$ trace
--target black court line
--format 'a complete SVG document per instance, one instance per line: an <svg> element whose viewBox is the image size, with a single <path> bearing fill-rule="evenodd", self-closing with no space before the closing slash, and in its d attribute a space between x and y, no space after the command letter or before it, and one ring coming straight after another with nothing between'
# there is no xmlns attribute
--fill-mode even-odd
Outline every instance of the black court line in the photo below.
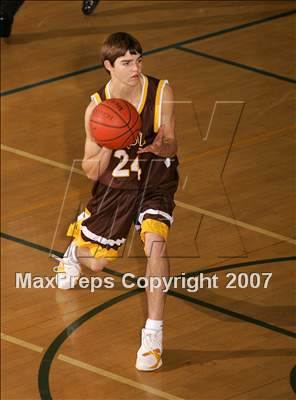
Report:
<svg viewBox="0 0 296 400"><path fill-rule="evenodd" d="M291 337L296 339L296 333L274 325L254 318L222 307L192 297L178 292L169 290L168 294L172 296L200 306L226 315L235 318L267 329L281 334L286 336Z"/></svg>
<svg viewBox="0 0 296 400"><path fill-rule="evenodd" d="M5 91L0 93L0 97L8 96L9 95L23 91L37 87L69 78L78 75L96 70L102 68L103 66L99 64L92 66L78 70L62 75L54 77L44 80L29 84Z"/></svg>
<svg viewBox="0 0 296 400"><path fill-rule="evenodd" d="M183 275L178 275L178 276L190 277L197 276L202 273L206 273L209 274L215 272L246 267L249 266L269 264L275 263L292 261L296 261L296 256L289 256L287 257L282 257L267 259L263 259L244 262L232 264L225 265L209 268L188 272ZM24 239L13 236L3 232L0 232L0 237L23 245L49 254L54 254L62 258L64 253L51 249L45 246L40 245ZM102 270L105 272L118 277L122 277L124 274L106 267Z"/></svg>
<svg viewBox="0 0 296 400"><path fill-rule="evenodd" d="M63 253L56 251L54 251L50 249L47 247L31 242L24 239L13 236L3 232L0 232L0 237L4 237L3 238L23 245L49 254L52 253L59 257L63 257Z"/></svg>
<svg viewBox="0 0 296 400"><path fill-rule="evenodd" d="M232 269L242 268L245 267L252 266L254 265L254 261L246 261L248 262L244 262L226 265L219 266L201 270L194 271L186 273L182 276L188 277L197 276L202 273L210 273ZM296 261L296 256L291 256L289 257L280 257L276 258L268 259L255 260L257 265L271 264L275 263L292 261ZM178 275L181 276L183 275Z"/></svg>
<svg viewBox="0 0 296 400"><path fill-rule="evenodd" d="M95 307L86 313L69 325L55 338L46 351L43 357L39 368L38 377L38 384L40 396L42 400L51 400L52 398L50 391L49 379L49 375L52 362L56 354L61 346L65 341L74 331L91 318L96 315L108 308L118 303L135 295L136 295L143 290L138 288L136 289L120 295L109 300Z"/></svg>
<svg viewBox="0 0 296 400"><path fill-rule="evenodd" d="M183 45L192 43L196 41L203 40L224 34L243 29L256 25L263 23L269 22L273 20L292 15L296 13L296 9L294 9L282 13L271 16L264 17L264 18L248 22L248 23L241 24L228 28L200 36L197 36L193 38L176 43L175 46Z"/></svg>
<svg viewBox="0 0 296 400"><path fill-rule="evenodd" d="M68 326L55 338L46 351L43 357L39 368L38 377L38 385L40 396L42 400L51 400L52 398L50 390L49 379L50 370L53 360L62 344L65 342L72 333L91 318L108 308L124 300L145 291L143 289L138 288L118 296L111 299L106 302L99 305L84 314ZM296 338L296 334L284 329L247 316L223 308L173 291L169 291L168 294L174 297L196 304L214 311L217 311L232 317L241 319L245 322L249 322L274 331L284 335Z"/></svg>
<svg viewBox="0 0 296 400"><path fill-rule="evenodd" d="M104 310L124 300L145 291L142 289L138 288L111 299L104 303L97 306L84 314L68 326L55 338L46 351L43 357L39 368L38 377L38 385L40 396L42 400L51 400L52 398L50 390L49 379L50 370L53 360L62 344L67 340L70 335L84 323ZM205 302L177 292L169 290L168 295L181 299L214 311L222 313L231 317L263 327L286 336L296 338L296 334L287 330L254 318L228 310L219 306Z"/></svg>
<svg viewBox="0 0 296 400"><path fill-rule="evenodd" d="M42 400L52 400L49 382L50 369L53 361L59 349L72 333L91 318L108 308L124 300L145 291L142 289L138 288L111 299L104 303L97 306L84 314L68 326L55 338L46 351L41 362L38 373L38 385L40 396ZM265 322L221 307L204 301L193 298L171 290L169 290L168 295L178 298L217 312L254 324L281 334L290 337L296 338L296 334L287 330ZM130 279L132 281L136 280Z"/></svg>
<svg viewBox="0 0 296 400"><path fill-rule="evenodd" d="M137 288L128 292L111 299L104 303L97 306L81 316L62 331L49 346L44 355L41 362L38 374L38 384L40 395L42 400L51 400L52 398L50 390L49 380L50 368L56 354L61 346L69 336L85 322L102 311L124 300L145 291L143 289ZM196 304L200 306L229 316L273 331L286 336L296 338L296 333L287 330L265 322L224 308L192 297L175 291L169 290L168 295ZM40 251L49 253L50 249L44 246L38 245L29 241L6 234L1 232L1 236L8 240L33 248ZM109 272L111 274L115 272L115 276L124 275L110 269L104 269L105 272ZM270 260L258 260L253 262L253 265L269 261L273 262L274 258ZM289 261L292 259L296 259L296 257L281 257L280 261ZM251 265L251 261L244 263L240 263L240 266ZM54 251L55 254L60 255L62 254L60 252ZM131 278L130 281L137 281ZM219 270L223 269L220 265ZM227 268L232 266L223 266ZM209 270L213 272L214 268ZM239 267L237 263L235 267Z"/></svg>
<svg viewBox="0 0 296 400"><path fill-rule="evenodd" d="M235 318L247 322L254 324L290 337L296 337L295 333L285 329L245 315L215 305L201 300L196 299L188 295L186 295L170 290L169 289L168 295L181 298L186 301L197 304L201 306ZM237 264L228 265L211 268L185 274L185 277L194 276L203 273L205 274L223 270L261 264L280 262L286 262L296 260L296 257L283 257L277 258L270 259L249 261ZM36 245L36 244L1 232L1 236L7 239L44 252L49 253L50 249L44 246ZM125 274L108 268L104 268L103 271L117 277L121 277ZM61 257L62 254L56 250L51 252ZM136 283L136 278L129 278L128 281ZM144 289L140 289L140 291L144 291Z"/></svg>
<svg viewBox="0 0 296 400"><path fill-rule="evenodd" d="M292 15L296 13L296 10L289 10L289 11L274 15L266 17L246 23L237 25L232 27L220 30L206 34L193 37L189 39L177 42L166 46L160 47L147 51L143 53L145 56L158 53L164 51L180 46L203 40L235 31L246 28L263 23L269 22L273 20ZM43 85L51 83L71 77L99 69L103 67L100 63L92 66L75 71L62 75L43 80L1 92L0 95L2 97L6 96Z"/></svg>
<svg viewBox="0 0 296 400"><path fill-rule="evenodd" d="M207 53L192 49L180 46L176 46L175 48L182 51L192 54L210 59L216 61L236 67L240 68L257 73L270 77L281 80L291 83L296 83L296 80L285 76L273 73L263 69L254 67L226 59L216 56Z"/></svg>

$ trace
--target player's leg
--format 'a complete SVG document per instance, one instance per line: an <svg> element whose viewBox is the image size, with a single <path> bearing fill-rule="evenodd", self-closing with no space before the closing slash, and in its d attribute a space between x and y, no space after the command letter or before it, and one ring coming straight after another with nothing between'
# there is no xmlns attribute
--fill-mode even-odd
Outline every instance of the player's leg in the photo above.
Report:
<svg viewBox="0 0 296 400"><path fill-rule="evenodd" d="M157 232L146 232L141 236L144 236L144 249L147 259L146 276L149 280L150 284L146 289L147 303L147 318L145 326L142 330L142 337L141 346L137 354L136 368L143 371L151 371L159 368L162 364L162 360L161 356L163 351L163 324L166 295L164 291L163 279L168 278L170 273L170 267L167 255L167 247L165 238Z"/></svg>
<svg viewBox="0 0 296 400"><path fill-rule="evenodd" d="M141 346L137 354L136 368L140 370L147 371L155 370L162 365L162 361L161 357L163 349L162 341L163 339L163 324L166 294L163 290L164 288L163 280L169 277L170 272L170 268L167 250L167 240L170 227L173 221L172 213L175 205L173 200L176 186L169 189L160 187L145 191L142 198L138 216L136 226L141 232L141 238L144 243L144 249L147 259L146 277L150 278L151 285L146 289L147 303L147 311L148 317L145 326L142 330L142 339ZM153 278L159 280L153 285ZM162 284L158 289L158 283Z"/></svg>
<svg viewBox="0 0 296 400"><path fill-rule="evenodd" d="M58 273L57 278L57 286L62 289L68 289L73 288L79 279L81 271L81 265L88 267L94 272L99 272L107 265L108 261L112 261L117 258L119 249L124 243L135 215L134 205L136 202L136 197L129 191L125 191L111 188L100 184L96 186L94 196L87 205L87 210L78 216L77 221L69 226L67 235L73 239L58 267L55 269Z"/></svg>
<svg viewBox="0 0 296 400"><path fill-rule="evenodd" d="M74 239L69 246L64 254L62 259L56 257L59 261L59 265L53 269L57 273L56 278L57 287L61 289L70 289L75 287L78 281L81 274L81 265L85 266L94 272L100 272L108 263L107 258L103 257L94 257L90 249L86 247L76 245L76 240Z"/></svg>
<svg viewBox="0 0 296 400"><path fill-rule="evenodd" d="M144 250L147 258L146 275L149 280L150 284L146 290L147 304L147 318L145 326L142 330L142 337L141 346L137 354L136 368L143 371L151 371L157 369L162 366L163 338L163 324L166 294L163 290L164 288L163 280L169 277L170 273L170 269L169 260L167 254L167 239L169 228L169 221L165 222L157 220L157 215L150 215L153 219L148 218L143 221L141 225L141 237L144 242ZM169 218L171 218L170 214L164 213ZM159 215L160 219L164 217Z"/></svg>
<svg viewBox="0 0 296 400"><path fill-rule="evenodd" d="M169 261L167 255L166 241L161 235L151 232L146 232L144 235L144 250L147 258L146 275L152 285L151 287L146 289L147 299L147 303L148 319L152 320L161 321L163 320L165 303L166 295L164 291L163 292L164 287L163 283L158 289L156 280L153 288L153 277L159 278L163 282L163 278L168 278L170 273Z"/></svg>
<svg viewBox="0 0 296 400"><path fill-rule="evenodd" d="M58 288L63 289L70 289L75 287L81 275L81 266L87 267L93 272L100 272L109 262L117 259L119 246L124 243L125 239L118 237L118 233L115 229L111 237L108 233L99 228L102 222L102 215L97 215L93 223L94 216L91 215L85 218L78 217L78 221L70 226L67 235L72 237L72 241L66 251L58 266L54 269L58 273L56 279ZM90 226L92 230L88 230ZM118 239L119 243L115 243Z"/></svg>
<svg viewBox="0 0 296 400"><path fill-rule="evenodd" d="M89 248L88 248L81 246L82 247L77 247L76 252L76 256L79 261L79 263L88 268L92 271L95 272L99 272L103 270L103 268L107 266L108 262L107 258L101 257L97 258L93 256Z"/></svg>

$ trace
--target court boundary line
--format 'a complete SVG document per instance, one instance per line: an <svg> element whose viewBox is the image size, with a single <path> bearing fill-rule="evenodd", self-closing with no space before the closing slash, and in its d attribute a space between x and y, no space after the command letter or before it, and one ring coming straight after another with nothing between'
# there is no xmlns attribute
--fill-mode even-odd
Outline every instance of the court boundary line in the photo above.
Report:
<svg viewBox="0 0 296 400"><path fill-rule="evenodd" d="M72 166L62 163L40 156L21 150L5 145L1 143L1 150L4 151L26 158L48 165L72 172L85 176L84 172L81 170Z"/></svg>
<svg viewBox="0 0 296 400"><path fill-rule="evenodd" d="M99 67L95 66L93 67L84 68L84 72L79 71L73 72L75 73L71 73L70 72L71 76L79 75L77 74L88 72L94 69L96 69ZM54 79L54 81L65 79L65 75L58 79L54 78L47 80L46 84L47 83L49 83L53 81L52 79ZM280 16L276 16L272 17L273 16L265 18L266 21L277 18L280 18ZM69 360L74 360L75 363L77 360L71 358L66 356L61 355L57 357L61 360L60 356L61 356L68 359ZM283 16L290 15L295 13L295 11L290 11L290 14L286 13L283 13L287 15L280 15ZM251 23L245 24L244 24L246 28L247 24L249 26L254 25L256 22ZM28 90L29 87L28 86L32 87L32 85L26 85ZM180 399L178 397L172 396L172 398ZM155 52L163 51L161 49L156 51ZM62 359L62 361L67 362L65 359ZM89 365L89 364L82 363L82 364ZM229 31L233 31L233 29L231 30L227 30ZM82 171L81 170L83 176L84 175ZM195 39L198 40L202 40L200 39ZM112 374L112 373L110 374L115 375L117 374ZM264 21L262 21L260 22L266 22ZM0 95L2 96L2 92ZM74 366L75 364L72 363ZM215 36L215 35L216 34L212 35ZM223 32L226 33L228 32ZM172 44L170 47L171 48ZM35 88L35 83L34 86ZM21 89L24 90L26 89ZM189 297L191 296L186 296ZM78 362L80 363L79 360ZM71 362L69 362L70 363L71 365ZM147 385L142 385L145 386ZM258 21L257 23L259 23ZM242 29L241 27L240 29ZM100 67L102 67L101 65ZM69 75L68 73L67 75ZM44 82L43 84L45 84ZM10 94L12 94L11 92ZM59 168L61 168L60 166ZM65 169L67 169L66 167ZM90 367L92 367L91 365ZM95 366L94 368L96 368ZM85 369L87 369L86 367ZM166 396L165 398L167 398ZM151 53L152 55L152 52Z"/></svg>
<svg viewBox="0 0 296 400"><path fill-rule="evenodd" d="M54 340L48 348L41 362L38 377L38 381L41 397L44 400L52 399L50 394L49 383L49 371L53 360L59 348L63 343L71 334L75 330L81 325L99 312L125 299L145 291L144 289L136 288L126 293L111 299L104 303L90 310L81 316L65 328ZM169 290L167 294L185 301L190 302L212 311L224 314L231 318L239 319L244 322L248 322L252 325L258 326L286 336L296 338L296 333L254 318L247 315L238 313L234 311L209 303L175 291ZM289 257L284 261L289 261L292 259L296 259L296 257ZM259 260L259 263L261 263L268 260ZM246 263L240 263L251 265L251 261ZM131 278L131 282L136 280ZM275 262L275 258L271 261ZM255 265L256 261L252 263ZM217 268L221 269L221 266Z"/></svg>
<svg viewBox="0 0 296 400"><path fill-rule="evenodd" d="M176 46L180 46L211 38L217 36L243 29L256 25L272 21L273 20L285 17L292 15L296 13L296 9L292 9L279 14L272 15L259 19L220 30L197 36L181 41L168 45L149 50L143 53L144 56L146 56L160 52L176 48ZM37 87L47 84L59 81L64 79L103 68L103 64L97 64L92 66L87 67L61 75L39 81L37 82L24 85L1 92L0 93L0 97L2 97L10 95Z"/></svg>
<svg viewBox="0 0 296 400"><path fill-rule="evenodd" d="M296 80L285 76L273 73L263 69L254 67L234 61L217 56L197 50L180 46L179 46L174 47L178 50L180 50L194 55L203 57L208 59L226 64L232 66L243 69L270 77L291 83L296 83Z"/></svg>
<svg viewBox="0 0 296 400"><path fill-rule="evenodd" d="M182 300L197 304L202 307L207 308L213 311L224 314L230 317L238 319L259 326L286 336L295 337L296 339L296 333L274 325L264 321L230 310L192 297L175 291L169 290L167 293L172 296L181 298ZM288 257L284 257L269 259L265 259L250 261L234 264L224 265L191 272L185 274L185 277L196 276L202 273L206 274L228 269L234 269L256 265L261 265L270 263L294 261L296 260L296 256L290 256ZM1 232L0 236L4 238L43 252L49 253L50 249L44 246L37 245L34 243ZM117 277L121 277L125 274L108 268L104 268L102 272L108 273ZM59 256L64 254L54 250L53 253ZM136 278L128 278L127 281L136 282ZM139 292L143 292L146 290L138 288L133 290L138 290ZM82 318L85 323L83 316L77 319ZM90 311L84 314L87 315Z"/></svg>
<svg viewBox="0 0 296 400"><path fill-rule="evenodd" d="M267 264L271 263L291 261L296 261L296 256L288 256L284 257L279 257L267 259L260 259L248 261L242 261L244 262L222 265L216 266L208 268L189 272L184 274L186 277L195 276L202 273L211 273L224 270L241 268L256 265ZM51 249L45 246L41 245L35 243L6 233L1 230L0 236L4 239L11 241L48 254L52 253L59 257L63 257L63 253L54 249ZM117 277L122 277L123 273L104 267L103 272L109 273ZM254 251L260 250L259 248ZM266 247L262 248L265 249Z"/></svg>
<svg viewBox="0 0 296 400"><path fill-rule="evenodd" d="M247 230L255 232L281 241L284 241L291 244L296 245L296 240L292 238L258 227L233 218L224 216L220 214L210 211L188 204L178 200L175 200L176 205L184 209L186 209L221 221L224 222L247 229Z"/></svg>
<svg viewBox="0 0 296 400"><path fill-rule="evenodd" d="M49 374L51 365L59 348L77 328L89 319L110 306L107 303L111 305L117 304L124 295L117 296L104 304L104 308L98 306L92 309L67 326L61 334L57 336L48 348L41 362L39 372L39 387L42 400L46 400L51 399L49 383ZM169 290L167 294L209 309L215 312L220 312L227 315L229 317L233 317L242 320L243 322L247 322L290 337L296 338L296 333L287 330L253 318L221 307L214 304L208 303L179 293L171 290ZM137 294L146 292L144 291L146 290L137 288L131 292L128 292L126 297L130 297Z"/></svg>
<svg viewBox="0 0 296 400"><path fill-rule="evenodd" d="M65 362L78 367L105 377L116 381L122 384L125 384L150 394L156 395L158 397L163 398L169 400L184 400L184 399L166 392L164 392L151 386L134 381L129 378L126 378L122 376L101 368L93 366L87 363L82 362L71 357L65 356L60 354L57 358Z"/></svg>
<svg viewBox="0 0 296 400"><path fill-rule="evenodd" d="M10 335L8 335L3 332L1 332L1 340L4 340L8 342L19 346L36 352L42 353L44 350L44 348L31 343Z"/></svg>
<svg viewBox="0 0 296 400"><path fill-rule="evenodd" d="M279 234L278 233L261 228L230 217L227 217L221 214L200 208L196 206L185 203L179 200L175 199L175 204L179 207L200 214L205 215L211 218L243 228L272 238L280 241L284 241L291 244L296 245L296 239ZM17 149L1 144L1 150L9 152L13 154L39 162L48 165L79 174L85 176L84 172L78 168L74 168L75 161L82 161L80 160L73 160L73 163L71 167L65 164L61 163L39 156Z"/></svg>
<svg viewBox="0 0 296 400"><path fill-rule="evenodd" d="M169 295L200 306L204 308L208 309L239 320L245 322L249 323L258 327L261 327L273 332L296 339L296 332L291 331L281 327L275 325L241 313L219 306L215 304L204 301L196 298L192 296L181 293L174 290L170 290L166 293Z"/></svg>
<svg viewBox="0 0 296 400"><path fill-rule="evenodd" d="M57 359L63 362L67 363L76 367L96 374L105 378L113 380L119 383L124 384L142 391L156 396L168 400L185 400L179 397L155 388L151 386L146 384L142 384L133 380L104 369L65 355L61 353L57 357ZM29 350L36 352L41 353L45 350L44 348L31 343L10 335L1 332L1 340L8 342Z"/></svg>
<svg viewBox="0 0 296 400"><path fill-rule="evenodd" d="M60 347L69 337L72 333L91 318L109 308L143 291L143 289L136 288L120 295L112 298L99 305L92 308L68 325L64 329L59 335L55 337L45 352L41 361L38 374L38 383L39 391L42 400L50 400L52 399L50 391L49 374L52 363ZM158 391L158 396L169 400L185 400L155 389L153 395ZM133 382L127 378L121 380L121 383L127 383L131 386L139 388L136 384L130 384ZM109 379L114 379L117 375L112 373L108 373ZM96 369L97 373L100 369Z"/></svg>

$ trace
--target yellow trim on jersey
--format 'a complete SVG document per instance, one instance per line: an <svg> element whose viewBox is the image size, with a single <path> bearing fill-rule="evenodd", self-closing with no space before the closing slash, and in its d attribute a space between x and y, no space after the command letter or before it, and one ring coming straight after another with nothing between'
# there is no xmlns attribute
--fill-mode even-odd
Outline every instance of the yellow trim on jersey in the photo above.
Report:
<svg viewBox="0 0 296 400"><path fill-rule="evenodd" d="M140 236L142 241L144 242L144 237L145 232L154 233L156 233L160 235L167 241L168 238L169 228L166 224L160 221L152 219L147 218L142 222L141 227L141 231Z"/></svg>
<svg viewBox="0 0 296 400"><path fill-rule="evenodd" d="M140 105L139 103L137 110L140 115L144 107L146 101L148 90L148 78L146 76L142 75L144 80L142 92L142 95Z"/></svg>
<svg viewBox="0 0 296 400"><path fill-rule="evenodd" d="M87 217L85 219L89 217L91 215L90 211L86 208L84 210L85 214L87 214Z"/></svg>
<svg viewBox="0 0 296 400"><path fill-rule="evenodd" d="M110 99L111 98L110 93L108 89L108 86L110 81L106 84L105 89L105 95L106 99Z"/></svg>
<svg viewBox="0 0 296 400"><path fill-rule="evenodd" d="M98 92L94 93L92 96L91 94L91 98L94 102L95 100L96 105L100 104L102 101L102 100Z"/></svg>
<svg viewBox="0 0 296 400"><path fill-rule="evenodd" d="M67 232L67 236L74 237L76 246L87 247L90 251L92 256L96 258L105 258L109 261L114 261L118 256L118 251L114 249L107 249L102 246L98 244L87 241L84 240L81 235L81 224L83 221L82 219L81 221L72 223L69 227Z"/></svg>
<svg viewBox="0 0 296 400"><path fill-rule="evenodd" d="M146 76L142 75L143 79L143 85L140 102L138 106L137 105L137 110L139 114L141 113L144 107L146 101L148 90L148 79ZM109 82L108 82L105 87L105 95L106 99L111 99L109 88Z"/></svg>
<svg viewBox="0 0 296 400"><path fill-rule="evenodd" d="M156 133L158 130L160 126L161 110L161 105L162 95L165 84L169 83L168 82L167 80L160 80L158 86L156 94L155 106L154 121L154 132Z"/></svg>

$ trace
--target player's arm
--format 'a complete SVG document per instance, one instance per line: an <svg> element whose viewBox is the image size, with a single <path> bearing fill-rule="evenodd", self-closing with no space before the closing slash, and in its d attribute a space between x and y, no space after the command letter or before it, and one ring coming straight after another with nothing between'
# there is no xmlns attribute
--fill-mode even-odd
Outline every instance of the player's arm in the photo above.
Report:
<svg viewBox="0 0 296 400"><path fill-rule="evenodd" d="M173 157L177 152L177 142L175 134L175 120L174 105L173 100L174 100L172 88L167 84L164 89L163 98L161 118L161 126L158 131L157 135L152 144L147 146L144 148L139 150L138 153L150 152L162 157Z"/></svg>
<svg viewBox="0 0 296 400"><path fill-rule="evenodd" d="M82 167L88 178L93 180L97 180L107 168L113 151L108 148L99 146L92 137L90 131L89 126L89 122L91 114L93 110L97 105L92 101L88 106L85 113L85 127L86 135L84 155L82 163Z"/></svg>

